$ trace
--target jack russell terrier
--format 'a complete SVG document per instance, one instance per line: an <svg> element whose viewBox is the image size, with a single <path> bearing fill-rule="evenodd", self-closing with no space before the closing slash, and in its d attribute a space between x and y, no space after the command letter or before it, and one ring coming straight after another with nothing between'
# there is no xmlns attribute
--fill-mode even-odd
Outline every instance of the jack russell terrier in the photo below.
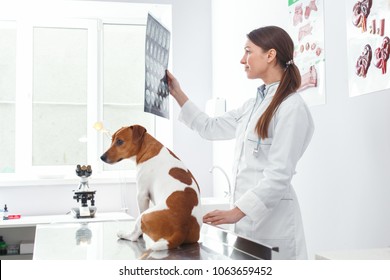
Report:
<svg viewBox="0 0 390 280"><path fill-rule="evenodd" d="M156 251L175 248L185 243L194 243L199 240L200 230L202 224L200 200L200 191L197 183L190 171L184 165L172 152L147 132L145 128L139 125L135 125L128 127L124 127L115 132L112 138L111 147L100 158L105 162L111 164L117 163L123 159L128 158L135 160L137 173L138 203L140 214L136 221L133 232L119 232L118 237L124 239L135 241L143 234L147 249L151 249ZM153 206L148 206L151 201Z"/></svg>

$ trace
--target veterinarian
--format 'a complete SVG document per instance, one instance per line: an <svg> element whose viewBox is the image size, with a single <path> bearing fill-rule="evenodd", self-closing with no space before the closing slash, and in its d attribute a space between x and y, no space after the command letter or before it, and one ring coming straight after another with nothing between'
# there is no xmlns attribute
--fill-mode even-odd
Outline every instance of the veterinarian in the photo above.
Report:
<svg viewBox="0 0 390 280"><path fill-rule="evenodd" d="M171 73L167 71L170 92L181 107L179 119L192 129L198 132L202 138L211 140L236 139L233 171L234 207L226 211L216 210L204 215L203 221L214 225L235 223L235 233L265 244L279 247L278 259L307 259L307 253L303 227L298 201L291 182L298 161L306 149L312 137L314 129L313 121L309 110L303 99L296 92L301 83L300 72L293 60L294 43L286 31L276 26L265 26L248 33L243 56L240 62L244 67L248 79L260 79L265 83L258 88L256 96L246 102L238 109L230 111L219 117L211 118L196 107L182 90L178 81Z"/></svg>

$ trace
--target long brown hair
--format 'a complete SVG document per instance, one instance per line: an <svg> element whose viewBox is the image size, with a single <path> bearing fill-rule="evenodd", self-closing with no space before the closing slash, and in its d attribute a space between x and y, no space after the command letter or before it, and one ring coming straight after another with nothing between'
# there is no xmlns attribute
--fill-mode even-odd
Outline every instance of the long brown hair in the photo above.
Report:
<svg viewBox="0 0 390 280"><path fill-rule="evenodd" d="M265 26L252 31L246 36L250 41L265 51L272 49L276 49L276 59L278 64L284 71L280 83L274 96L269 106L261 116L257 122L255 130L259 136L263 139L268 137L268 131L269 125L273 116L280 105L288 96L296 92L301 84L301 76L299 70L293 61L294 44L291 38L287 32L281 28L276 26Z"/></svg>

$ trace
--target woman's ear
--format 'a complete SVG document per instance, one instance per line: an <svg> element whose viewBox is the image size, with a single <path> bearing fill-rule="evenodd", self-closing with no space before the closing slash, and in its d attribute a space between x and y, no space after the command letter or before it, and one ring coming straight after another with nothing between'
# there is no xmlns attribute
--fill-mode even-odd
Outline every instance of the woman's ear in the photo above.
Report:
<svg viewBox="0 0 390 280"><path fill-rule="evenodd" d="M267 57L268 59L268 63L270 63L274 61L276 57L277 52L276 51L275 49L271 49L269 50L268 51Z"/></svg>

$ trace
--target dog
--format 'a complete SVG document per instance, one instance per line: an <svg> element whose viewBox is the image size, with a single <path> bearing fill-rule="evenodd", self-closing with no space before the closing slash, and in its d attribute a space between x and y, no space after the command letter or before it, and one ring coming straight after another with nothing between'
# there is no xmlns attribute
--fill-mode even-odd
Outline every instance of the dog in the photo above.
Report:
<svg viewBox="0 0 390 280"><path fill-rule="evenodd" d="M136 241L142 234L145 241L146 248L157 251L176 248L185 243L195 243L199 240L202 223L199 186L192 174L178 157L151 135L141 125L134 125L129 127L123 127L114 133L110 148L101 156L101 160L109 164L114 164L126 158L135 159L136 167L137 197L140 214L135 223L135 229L131 232L118 232L118 238ZM150 202L154 203L151 207Z"/></svg>

